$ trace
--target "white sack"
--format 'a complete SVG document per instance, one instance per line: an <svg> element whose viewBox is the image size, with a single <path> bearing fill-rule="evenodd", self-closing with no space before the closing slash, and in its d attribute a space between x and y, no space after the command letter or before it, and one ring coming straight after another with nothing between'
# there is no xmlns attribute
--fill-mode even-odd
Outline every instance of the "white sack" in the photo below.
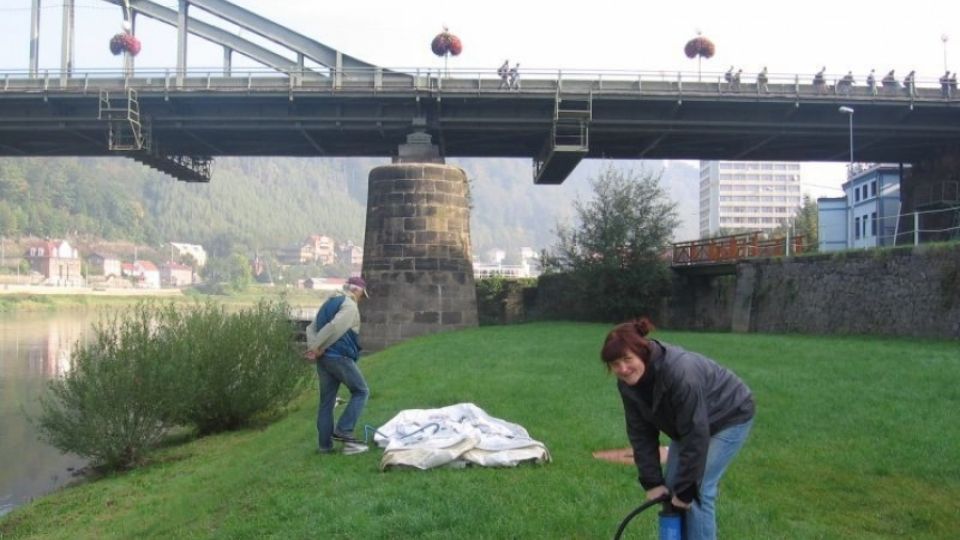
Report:
<svg viewBox="0 0 960 540"><path fill-rule="evenodd" d="M484 466L511 467L525 461L541 463L550 461L549 453L543 443L532 439L522 426L493 417L472 403L462 403L437 409L410 409L402 411L377 430L373 440L385 450L380 466L381 470L394 466L402 466L426 469L442 466L462 466L473 464Z"/></svg>

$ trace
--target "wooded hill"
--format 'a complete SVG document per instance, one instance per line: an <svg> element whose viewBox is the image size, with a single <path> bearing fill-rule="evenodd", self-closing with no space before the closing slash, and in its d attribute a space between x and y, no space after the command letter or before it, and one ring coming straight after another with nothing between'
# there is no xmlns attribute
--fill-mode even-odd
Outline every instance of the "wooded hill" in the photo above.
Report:
<svg viewBox="0 0 960 540"><path fill-rule="evenodd" d="M225 255L231 251L270 251L299 242L311 234L325 234L341 242L351 240L362 246L368 170L389 161L380 159L265 158L220 158L214 164L214 178L208 185L179 182L124 158L0 158L0 234L7 237L55 237L75 236L129 241L157 247L169 240L202 244L215 254ZM562 186L534 186L529 159L450 159L449 163L465 168L470 179L473 211L471 224L474 252L482 257L492 248L505 249L509 259L524 245L538 250L553 244L556 223L571 218L572 198L592 195L587 179L602 163L598 161L584 162ZM697 175L694 166L676 161L666 167L663 178L673 198L679 202L681 218L693 224L697 201ZM658 170L665 166L660 162L645 162L644 166ZM618 162L617 166L640 167L642 162ZM677 232L677 239L687 239L696 234Z"/></svg>

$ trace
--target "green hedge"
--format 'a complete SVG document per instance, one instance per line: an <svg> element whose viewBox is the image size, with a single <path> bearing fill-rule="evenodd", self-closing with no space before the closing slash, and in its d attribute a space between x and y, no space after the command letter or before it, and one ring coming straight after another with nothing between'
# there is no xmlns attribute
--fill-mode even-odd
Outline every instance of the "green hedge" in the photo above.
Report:
<svg viewBox="0 0 960 540"><path fill-rule="evenodd" d="M282 302L262 302L253 307L228 314L222 306L209 303L177 308L172 305L140 304L94 326L93 340L78 345L72 357L72 367L64 376L51 382L47 393L41 399L41 413L35 421L43 439L59 449L89 458L94 466L110 469L126 469L138 463L146 452L160 440L169 428L179 425L195 428L200 434L242 427L259 415L285 406L302 388L308 377L295 348L288 306Z"/></svg>

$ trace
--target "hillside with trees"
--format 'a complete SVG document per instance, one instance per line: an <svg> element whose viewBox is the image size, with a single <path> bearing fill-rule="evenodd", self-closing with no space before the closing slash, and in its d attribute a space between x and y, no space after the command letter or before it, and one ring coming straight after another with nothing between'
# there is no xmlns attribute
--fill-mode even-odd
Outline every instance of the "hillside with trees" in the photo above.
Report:
<svg viewBox="0 0 960 540"><path fill-rule="evenodd" d="M369 169L389 162L384 159L262 158L224 158L216 160L213 181L208 184L183 183L122 158L0 158L0 235L9 238L42 237L77 237L129 242L158 248L170 240L202 244L213 254L266 252L297 243L311 234L325 234L341 242L349 240L362 245ZM523 246L540 249L552 243L558 226L572 218L572 201L590 191L587 179L603 162L587 161L561 186L534 186L529 159L450 159L449 163L465 168L470 179L473 211L471 227L475 253L482 256L493 247L506 250L509 256ZM696 169L679 161L664 168L664 185L680 206L681 216L696 211ZM660 162L645 162L645 168L658 171L665 166Z"/></svg>

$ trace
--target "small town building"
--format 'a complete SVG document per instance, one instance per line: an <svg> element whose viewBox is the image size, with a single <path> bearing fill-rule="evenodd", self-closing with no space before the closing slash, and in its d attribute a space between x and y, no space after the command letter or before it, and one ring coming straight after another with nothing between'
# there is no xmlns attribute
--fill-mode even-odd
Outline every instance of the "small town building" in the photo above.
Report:
<svg viewBox="0 0 960 540"><path fill-rule="evenodd" d="M41 274L44 278L44 283L59 286L84 286L84 279L82 273L82 265L78 250L74 248L65 240L56 240L40 242L29 246L25 257L33 270Z"/></svg>
<svg viewBox="0 0 960 540"><path fill-rule="evenodd" d="M163 286L172 287L186 287L193 284L193 268L187 265L171 261L167 261L160 266L160 281Z"/></svg>
<svg viewBox="0 0 960 540"><path fill-rule="evenodd" d="M819 252L825 252L849 249L882 247L895 245L897 239L901 205L900 192L900 166L891 164L863 164L852 170L849 179L842 186L844 197L818 198L818 222Z"/></svg>
<svg viewBox="0 0 960 540"><path fill-rule="evenodd" d="M118 256L107 253L97 252L92 254L87 258L88 266L88 275L94 275L108 277L112 276L119 277L121 274L121 261Z"/></svg>

